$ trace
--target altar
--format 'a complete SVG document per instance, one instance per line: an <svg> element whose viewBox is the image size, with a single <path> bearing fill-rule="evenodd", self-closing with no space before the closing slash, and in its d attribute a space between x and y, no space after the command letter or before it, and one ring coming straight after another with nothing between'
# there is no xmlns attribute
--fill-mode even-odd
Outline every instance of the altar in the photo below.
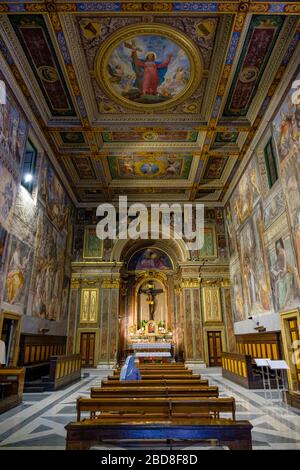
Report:
<svg viewBox="0 0 300 470"><path fill-rule="evenodd" d="M152 363L169 362L174 358L173 336L172 332L168 331L156 321L150 320L134 334L131 334L130 340L128 346L129 350L128 353L133 354L140 362L147 363Z"/></svg>

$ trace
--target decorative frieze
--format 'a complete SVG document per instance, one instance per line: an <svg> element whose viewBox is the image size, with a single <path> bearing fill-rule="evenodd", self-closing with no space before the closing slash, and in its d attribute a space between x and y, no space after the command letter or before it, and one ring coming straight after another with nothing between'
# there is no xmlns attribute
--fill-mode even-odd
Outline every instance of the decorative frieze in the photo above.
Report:
<svg viewBox="0 0 300 470"><path fill-rule="evenodd" d="M114 279L104 278L101 285L102 288L111 289L119 289L121 284L121 283L120 279Z"/></svg>
<svg viewBox="0 0 300 470"><path fill-rule="evenodd" d="M201 278L186 278L188 279L183 279L180 285L181 288L199 288L200 286Z"/></svg>

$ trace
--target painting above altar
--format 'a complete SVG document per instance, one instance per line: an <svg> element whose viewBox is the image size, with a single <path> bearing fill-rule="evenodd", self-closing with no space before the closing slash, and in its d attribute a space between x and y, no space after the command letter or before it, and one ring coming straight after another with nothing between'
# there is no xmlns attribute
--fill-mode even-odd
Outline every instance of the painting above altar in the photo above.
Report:
<svg viewBox="0 0 300 470"><path fill-rule="evenodd" d="M129 271L159 270L173 270L173 265L171 260L167 254L161 250L156 248L147 248L139 250L133 254L128 263L128 269Z"/></svg>

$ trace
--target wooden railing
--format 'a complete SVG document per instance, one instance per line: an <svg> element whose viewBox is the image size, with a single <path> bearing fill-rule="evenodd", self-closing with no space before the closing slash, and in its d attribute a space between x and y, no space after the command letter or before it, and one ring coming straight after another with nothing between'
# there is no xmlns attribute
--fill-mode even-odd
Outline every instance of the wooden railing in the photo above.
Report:
<svg viewBox="0 0 300 470"><path fill-rule="evenodd" d="M223 376L248 388L252 388L253 378L252 366L251 361L251 356L247 355L243 355L235 353L222 353L222 374Z"/></svg>
<svg viewBox="0 0 300 470"><path fill-rule="evenodd" d="M72 354L74 355L58 356L54 356L50 358L50 364L49 383L47 386L47 390L56 390L81 378L81 354Z"/></svg>
<svg viewBox="0 0 300 470"><path fill-rule="evenodd" d="M264 387L263 380L263 373L260 367L257 367L254 361L250 355L243 355L235 353L222 353L222 375L227 378L247 388L252 389L261 389ZM270 384L272 389L277 387L276 382L274 371L269 370Z"/></svg>

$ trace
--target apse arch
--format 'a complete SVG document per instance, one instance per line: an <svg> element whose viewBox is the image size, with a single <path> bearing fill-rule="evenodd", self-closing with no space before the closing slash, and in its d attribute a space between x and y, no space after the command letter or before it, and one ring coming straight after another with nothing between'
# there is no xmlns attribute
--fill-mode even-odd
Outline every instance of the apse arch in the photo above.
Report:
<svg viewBox="0 0 300 470"><path fill-rule="evenodd" d="M151 247L146 247L140 248L133 252L127 262L127 270L137 272L135 271L156 270L163 270L161 271L169 270L174 271L174 265L172 260L168 253L164 250L158 247Z"/></svg>
<svg viewBox="0 0 300 470"><path fill-rule="evenodd" d="M110 260L112 262L121 262L128 261L134 252L140 249L149 247L161 249L168 254L172 261L174 268L180 263L188 262L190 258L190 253L185 242L182 238L158 239L150 239L143 238L136 240L129 239L124 240L118 239L115 243L112 250Z"/></svg>

